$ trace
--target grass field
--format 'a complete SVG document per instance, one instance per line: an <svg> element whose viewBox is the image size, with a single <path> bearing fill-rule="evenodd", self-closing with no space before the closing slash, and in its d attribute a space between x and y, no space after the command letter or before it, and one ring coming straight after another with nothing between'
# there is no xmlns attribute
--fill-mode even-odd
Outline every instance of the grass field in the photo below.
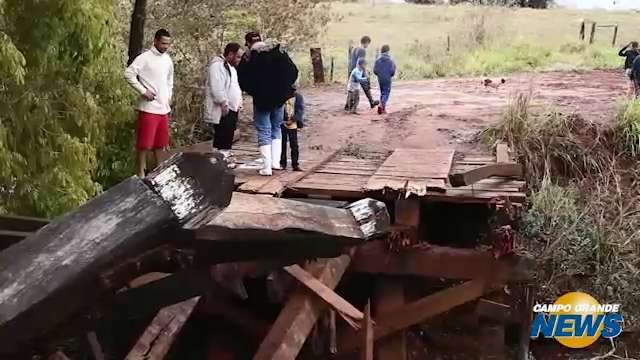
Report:
<svg viewBox="0 0 640 360"><path fill-rule="evenodd" d="M357 43L360 37L366 33L374 39L368 55L370 62L374 59L377 49L384 44L389 44L398 65L400 79L421 79L445 76L504 74L517 71L564 70L620 67L622 59L617 56L619 47L635 39L640 39L640 14L632 11L623 12L585 11L561 9L542 10L460 6L430 6L407 4L391 4L333 3L334 20L320 37L316 44L322 47L326 67L329 68L332 56L335 63L335 80L342 81L346 75L346 55L349 42ZM602 25L619 24L617 46L612 47L613 28L598 28L593 46L578 41L579 25L582 19L594 21ZM295 55L307 79L310 68L307 51ZM452 44L447 53L447 36Z"/></svg>

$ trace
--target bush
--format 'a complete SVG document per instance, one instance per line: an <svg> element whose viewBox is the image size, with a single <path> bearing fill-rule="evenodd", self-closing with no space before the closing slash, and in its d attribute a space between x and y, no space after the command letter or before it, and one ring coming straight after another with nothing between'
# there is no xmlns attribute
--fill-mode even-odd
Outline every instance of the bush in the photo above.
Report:
<svg viewBox="0 0 640 360"><path fill-rule="evenodd" d="M616 142L620 148L621 151L633 157L636 157L640 155L640 101L638 100L628 102L624 105L618 115L617 120L616 131L617 137Z"/></svg>

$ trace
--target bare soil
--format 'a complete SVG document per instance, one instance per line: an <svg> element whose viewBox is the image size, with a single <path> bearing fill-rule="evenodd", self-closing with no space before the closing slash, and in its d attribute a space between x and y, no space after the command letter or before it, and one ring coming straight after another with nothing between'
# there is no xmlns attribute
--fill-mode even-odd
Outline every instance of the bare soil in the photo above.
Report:
<svg viewBox="0 0 640 360"><path fill-rule="evenodd" d="M566 72L524 73L504 77L506 83L497 88L485 87L482 83L485 77L463 78L449 78L423 81L401 82L394 83L387 115L378 115L374 109L370 109L366 99L362 93L358 116L343 112L346 95L345 86L336 84L303 89L307 106L307 126L302 133L303 157L311 156L314 151L327 150L354 144L367 148L390 149L401 147L417 148L454 147L460 150L468 150L476 146L474 139L478 132L497 122L512 96L519 92L532 92L535 106L551 107L570 113L578 113L588 120L600 123L607 123L613 120L619 104L625 97L627 83L621 71L591 71L587 72ZM373 89L373 96L377 97L379 93L377 89ZM493 77L494 83L502 79Z"/></svg>

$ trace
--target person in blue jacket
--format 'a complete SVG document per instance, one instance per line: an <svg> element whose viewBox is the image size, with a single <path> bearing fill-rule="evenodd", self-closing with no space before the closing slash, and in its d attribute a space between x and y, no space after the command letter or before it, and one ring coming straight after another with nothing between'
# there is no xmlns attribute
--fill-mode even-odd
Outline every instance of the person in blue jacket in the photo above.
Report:
<svg viewBox="0 0 640 360"><path fill-rule="evenodd" d="M291 163L293 171L302 171L299 165L299 153L298 130L304 128L304 117L305 107L303 95L297 90L297 85L294 84L292 88L292 97L288 99L285 104L284 117L282 125L282 132L283 136L281 157L280 162L282 169L286 169L287 165L287 143L289 143L291 150Z"/></svg>
<svg viewBox="0 0 640 360"><path fill-rule="evenodd" d="M390 96L392 81L396 71L396 66L389 53L391 48L387 45L383 45L381 49L381 54L374 64L374 73L378 78L380 90L380 104L378 107L378 114L386 113L386 107Z"/></svg>
<svg viewBox="0 0 640 360"><path fill-rule="evenodd" d="M632 69L631 73L634 84L635 96L636 98L640 98L640 56L636 56L632 64Z"/></svg>

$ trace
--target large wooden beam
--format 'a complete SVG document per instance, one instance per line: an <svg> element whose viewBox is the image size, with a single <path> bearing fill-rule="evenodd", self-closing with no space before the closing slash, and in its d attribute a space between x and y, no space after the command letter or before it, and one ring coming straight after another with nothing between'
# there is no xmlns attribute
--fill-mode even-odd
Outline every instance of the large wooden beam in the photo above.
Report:
<svg viewBox="0 0 640 360"><path fill-rule="evenodd" d="M414 302L405 305L376 318L376 324L374 330L374 335L375 339L380 339L412 326L423 322L435 316L443 313L468 302L476 299L493 290L496 286L487 282L483 279L475 279L428 296ZM360 347L362 335L359 331L347 330L341 337L341 342L342 346L338 349L343 353L350 353L355 351Z"/></svg>
<svg viewBox="0 0 640 360"><path fill-rule="evenodd" d="M28 232L35 232L49 223L48 219L39 218L22 216L12 215L0 215L0 229L4 230L8 230Z"/></svg>
<svg viewBox="0 0 640 360"><path fill-rule="evenodd" d="M223 208L229 203L233 187L233 175L219 155L212 157L194 154L173 156L144 181L134 176L117 185L73 211L52 221L33 235L0 253L0 339L13 339L0 342L0 353L16 352L18 346L29 340L43 335L97 299L102 293L96 286L99 282L99 274L111 267L123 258L131 257L159 245L159 233L189 219L206 207Z"/></svg>
<svg viewBox="0 0 640 360"><path fill-rule="evenodd" d="M453 248L438 246L432 246L424 248L411 248L395 252L386 251L386 246L383 241L372 241L358 247L349 271L377 274L398 275L415 275L427 277L451 279L472 279L485 277L486 275L494 272L508 274L509 265L504 261L494 258L491 252L472 249Z"/></svg>
<svg viewBox="0 0 640 360"><path fill-rule="evenodd" d="M516 163L497 163L479 167L475 169L466 172L453 174L449 175L449 181L453 187L458 187L471 185L479 181L493 176L522 178L523 174L523 170L521 165Z"/></svg>
<svg viewBox="0 0 640 360"><path fill-rule="evenodd" d="M248 241L281 244L288 242L303 241L310 236L316 237L316 241L346 245L356 244L385 232L389 223L389 217L384 203L369 199L362 200L352 204L346 209L332 208L272 197L251 195L235 192L229 206L219 213L212 215L204 212L185 227L192 230L197 239L212 241L232 241L237 242Z"/></svg>
<svg viewBox="0 0 640 360"><path fill-rule="evenodd" d="M300 288L294 292L276 320L269 333L260 346L253 360L291 360L295 359L312 329L322 313L330 308L322 299L309 293L306 288ZM345 272L352 258L348 254L340 257L321 261L309 271L331 290L335 288Z"/></svg>

